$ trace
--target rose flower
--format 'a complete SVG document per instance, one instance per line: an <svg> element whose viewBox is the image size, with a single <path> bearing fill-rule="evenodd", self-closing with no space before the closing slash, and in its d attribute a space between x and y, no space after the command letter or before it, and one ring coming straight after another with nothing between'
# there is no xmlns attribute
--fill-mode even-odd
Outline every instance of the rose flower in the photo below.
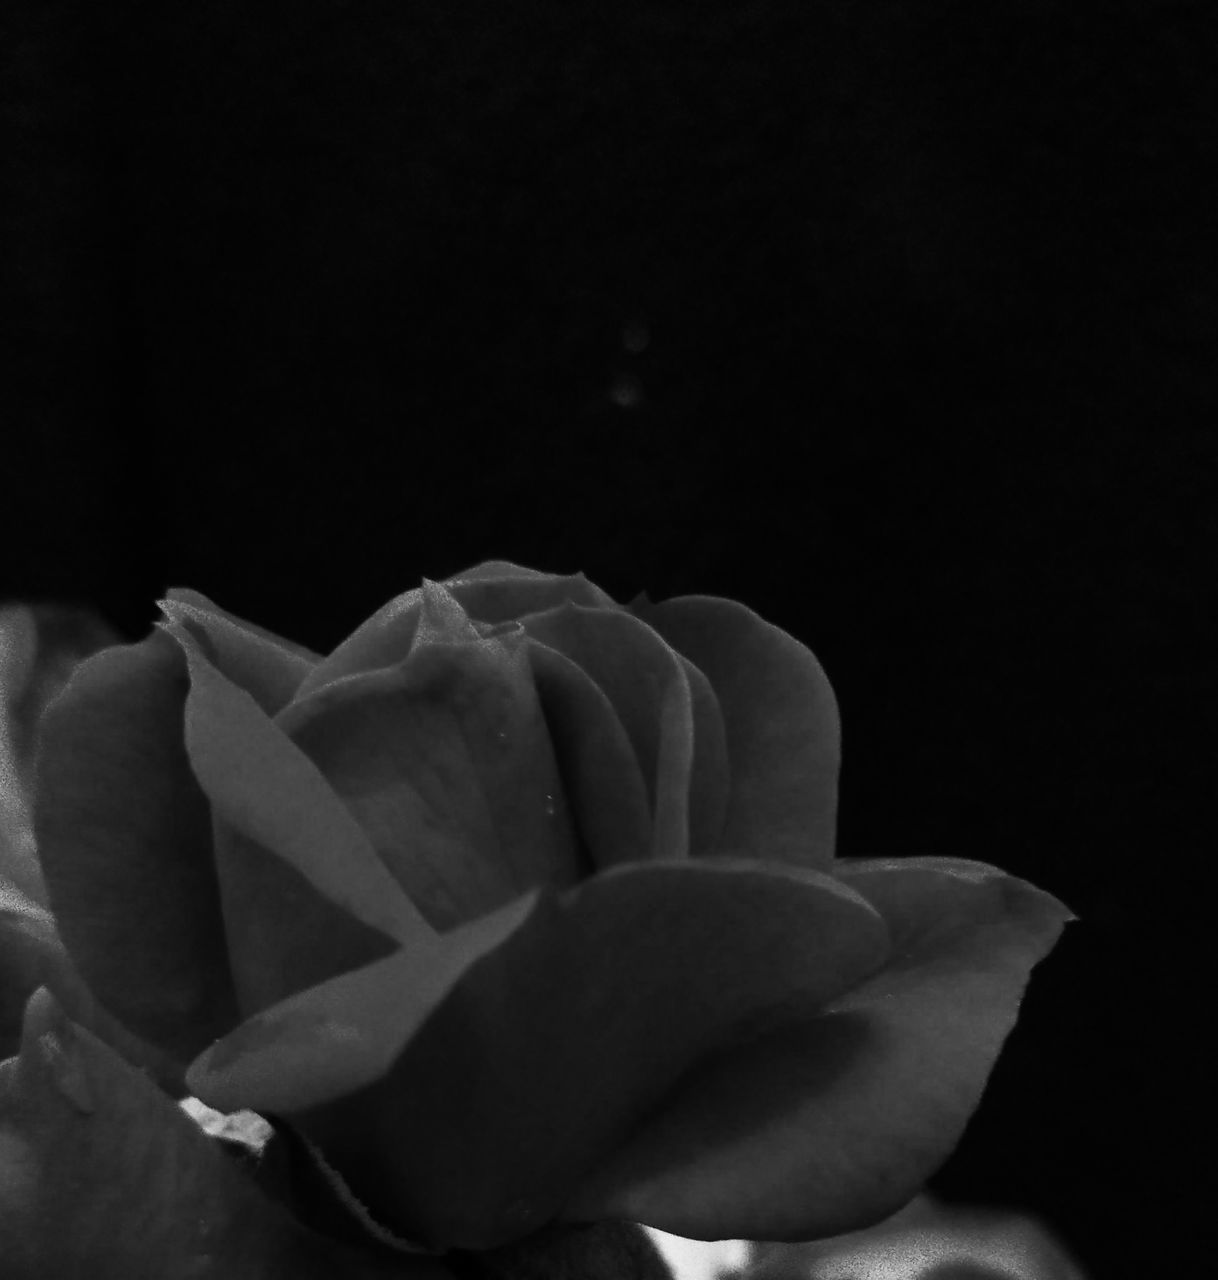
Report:
<svg viewBox="0 0 1218 1280"><path fill-rule="evenodd" d="M230 615L193 591L170 591L159 627L141 643L107 648L83 663L42 720L34 824L51 906L72 961L118 1022L178 1065L177 1088L222 1111L256 1110L298 1136L378 1225L431 1250L495 1248L551 1223L628 1220L692 1238L812 1239L864 1227L901 1208L954 1148L1012 1023L1031 968L1051 948L1069 914L1053 897L984 863L930 856L844 861L833 854L840 729L832 688L809 649L737 602L701 595L621 606L587 580L490 562L395 598L323 658Z"/></svg>

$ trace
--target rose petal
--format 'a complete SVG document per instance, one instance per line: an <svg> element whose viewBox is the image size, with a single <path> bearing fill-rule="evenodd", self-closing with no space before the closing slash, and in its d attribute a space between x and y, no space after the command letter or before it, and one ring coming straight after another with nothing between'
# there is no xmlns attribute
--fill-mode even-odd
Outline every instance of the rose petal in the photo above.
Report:
<svg viewBox="0 0 1218 1280"><path fill-rule="evenodd" d="M490 561L454 575L441 584L479 621L493 623L567 600L596 605L615 606L611 598L588 582L582 574L566 576L548 574L500 561ZM364 622L306 677L297 693L301 698L342 677L387 667L402 661L410 650L422 607L424 588L419 587L397 596Z"/></svg>
<svg viewBox="0 0 1218 1280"><path fill-rule="evenodd" d="M469 969L519 928L538 900L536 891L445 934L422 939L368 965L299 992L251 1017L193 1061L185 1077L194 1095L219 1110L249 1109L277 1115L300 1111L362 1088L384 1076L413 1036Z"/></svg>
<svg viewBox="0 0 1218 1280"><path fill-rule="evenodd" d="M737 1048L690 1076L668 1104L583 1182L563 1213L574 1220L622 1217L693 1239L809 1240L866 1227L900 1208L949 1155L980 1098L987 1076L1012 1025L1032 966L1049 951L1070 914L1054 898L989 866L948 859L902 859L879 862L837 863L834 870L882 912L892 934L892 957L883 969L829 1005L823 1016L777 1028L753 1045Z"/></svg>
<svg viewBox="0 0 1218 1280"><path fill-rule="evenodd" d="M559 576L545 571L527 567L506 560L489 560L453 574L445 580L446 584L494 579L547 579Z"/></svg>
<svg viewBox="0 0 1218 1280"><path fill-rule="evenodd" d="M706 856L718 850L722 839L731 787L725 723L716 694L704 673L682 655L677 653L690 688L694 751L689 784L689 851L691 856Z"/></svg>
<svg viewBox="0 0 1218 1280"><path fill-rule="evenodd" d="M879 915L851 890L815 872L719 860L633 864L608 871L561 895L547 890L504 942L466 970L430 1018L418 1026L413 982L426 982L427 965L394 978L392 961L384 961L375 979L386 987L374 999L358 996L358 974L299 997L293 1010L280 1014L284 1049L275 1050L274 1037L250 1070L237 1057L226 1064L232 1088L213 1098L197 1062L188 1078L198 1097L222 1109L237 1105L283 1113L315 1141L377 1219L404 1235L431 1245L487 1248L525 1234L554 1216L579 1178L629 1133L687 1069L713 1048L755 1034L783 1009L818 1007L855 984L884 958L888 936ZM299 1092L302 1056L314 1063L321 1079L312 1101ZM343 1057L360 1060L363 1072L330 1066ZM303 1028L294 1010L310 1010Z"/></svg>
<svg viewBox="0 0 1218 1280"><path fill-rule="evenodd" d="M306 675L321 661L320 657L265 630L225 612L200 593L175 587L169 591L167 600L160 602L161 611L172 621L191 626L207 640L204 646L210 661L232 681L252 695L265 712L273 715L291 700Z"/></svg>
<svg viewBox="0 0 1218 1280"><path fill-rule="evenodd" d="M422 588L416 588L390 600L347 637L305 677L297 691L297 699L301 700L329 684L352 675L388 667L402 661L410 649L419 620L422 601Z"/></svg>
<svg viewBox="0 0 1218 1280"><path fill-rule="evenodd" d="M237 1016L212 857L209 809L188 764L182 740L183 705L188 691L185 665L176 647L157 632L141 643L106 648L81 664L41 720L36 763L35 833L51 905L64 941L90 987L106 1007L137 1034L187 1061Z"/></svg>
<svg viewBox="0 0 1218 1280"><path fill-rule="evenodd" d="M434 1258L403 1259L391 1269L374 1255L315 1235L262 1192L246 1172L137 1070L90 1033L68 1020L45 989L32 996L26 1011L20 1057L0 1064L0 1249L6 1280L44 1280L48 1277L86 1276L130 1280L173 1277L317 1280L338 1275L357 1277L419 1276L419 1280L446 1280L448 1273Z"/></svg>
<svg viewBox="0 0 1218 1280"><path fill-rule="evenodd" d="M248 1014L309 983L364 964L401 941L431 934L429 926L381 863L362 829L311 761L252 699L210 664L192 633L176 623L162 624L184 649L191 680L185 711L185 744L192 769L211 803L215 824L214 848L231 972L241 1009Z"/></svg>
<svg viewBox="0 0 1218 1280"><path fill-rule="evenodd" d="M410 657L401 667L344 679L293 705L281 716L279 724L322 773L367 834L378 857L434 927L445 928L493 909L539 883L572 884L581 871L575 838L549 736L520 637L451 642L421 625Z"/></svg>
<svg viewBox="0 0 1218 1280"><path fill-rule="evenodd" d="M560 575L521 573L517 567L501 562L489 562L445 580L446 588L459 600L470 616L484 623L497 623L550 609L568 602L590 607L618 609L615 601L581 574Z"/></svg>
<svg viewBox="0 0 1218 1280"><path fill-rule="evenodd" d="M595 868L602 870L619 863L648 858L651 845L651 808L639 762L617 712L600 686L570 658L530 637L526 650L555 751L555 756L583 847Z"/></svg>
<svg viewBox="0 0 1218 1280"><path fill-rule="evenodd" d="M161 624L183 646L191 681L185 709L185 741L190 763L218 818L292 865L316 890L359 920L401 942L431 930L383 866L360 827L313 764L280 727L262 712L252 696L236 686L207 660L193 635L175 623Z"/></svg>
<svg viewBox="0 0 1218 1280"><path fill-rule="evenodd" d="M797 640L735 601L707 596L685 596L658 603L635 601L631 609L707 676L718 698L726 726L731 791L721 848L739 855L771 858L827 869L834 849L841 725L832 689L816 657Z"/></svg>
<svg viewBox="0 0 1218 1280"><path fill-rule="evenodd" d="M637 756L652 807L651 858L683 858L689 854L689 797L694 758L694 712L689 680L677 654L649 627L630 614L567 604L523 619L526 634L572 659L601 687L617 713Z"/></svg>
<svg viewBox="0 0 1218 1280"><path fill-rule="evenodd" d="M232 972L241 1015L248 1017L298 991L370 963L396 950L393 936L362 921L332 899L294 863L220 819L216 822L215 854L222 885L222 899Z"/></svg>
<svg viewBox="0 0 1218 1280"><path fill-rule="evenodd" d="M30 995L41 986L48 987L72 1019L87 1028L147 1072L169 1091L180 1090L183 1082L182 1063L134 1035L105 1010L85 984L64 947L49 913L0 881L0 1060L18 1051L23 1012Z"/></svg>
<svg viewBox="0 0 1218 1280"><path fill-rule="evenodd" d="M420 612L418 624L408 652L398 660L404 662L421 646L433 643L476 643L482 639L482 633L476 628L461 604L443 585L424 578L420 593Z"/></svg>

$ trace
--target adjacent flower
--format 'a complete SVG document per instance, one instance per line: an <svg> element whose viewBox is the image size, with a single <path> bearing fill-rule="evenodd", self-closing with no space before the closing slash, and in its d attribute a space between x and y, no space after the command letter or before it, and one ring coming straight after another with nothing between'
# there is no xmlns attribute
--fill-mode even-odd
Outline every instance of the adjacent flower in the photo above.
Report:
<svg viewBox="0 0 1218 1280"><path fill-rule="evenodd" d="M633 1220L690 1238L812 1239L868 1225L902 1207L953 1148L1012 1024L1031 966L1050 949L1070 914L1052 897L983 863L939 858L836 860L833 847L840 728L831 687L806 647L734 601L698 596L621 606L586 580L491 562L394 599L323 659L230 615L193 591L170 591L160 628L142 643L108 649L83 664L42 721L35 829L52 908L71 954L97 996L128 1028L180 1062L186 1090L223 1112L249 1109L291 1123L385 1228L432 1248L493 1248L557 1221Z"/></svg>

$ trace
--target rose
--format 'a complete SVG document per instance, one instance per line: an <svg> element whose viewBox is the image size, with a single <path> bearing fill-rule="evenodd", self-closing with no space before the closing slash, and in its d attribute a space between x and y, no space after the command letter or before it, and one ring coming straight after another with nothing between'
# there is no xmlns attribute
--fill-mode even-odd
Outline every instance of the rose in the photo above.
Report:
<svg viewBox="0 0 1218 1280"><path fill-rule="evenodd" d="M955 1145L1011 1024L1031 967L1052 945L1069 913L1052 897L983 863L948 859L839 860L833 855L839 722L830 685L808 649L737 602L698 596L620 606L588 581L491 562L394 599L323 659L233 617L192 591L171 591L159 629L139 644L106 650L83 665L43 720L38 760L37 837L53 908L70 951L100 1000L133 1031L181 1062L190 1091L223 1112L247 1108L291 1124L384 1227L434 1248L496 1246L553 1221L632 1220L697 1238L811 1239L869 1225L904 1205Z"/></svg>

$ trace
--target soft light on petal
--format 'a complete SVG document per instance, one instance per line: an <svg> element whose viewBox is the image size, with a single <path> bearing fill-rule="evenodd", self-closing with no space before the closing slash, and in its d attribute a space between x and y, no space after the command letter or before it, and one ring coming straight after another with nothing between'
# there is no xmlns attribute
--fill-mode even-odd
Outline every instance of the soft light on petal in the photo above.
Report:
<svg viewBox="0 0 1218 1280"><path fill-rule="evenodd" d="M748 1280L1084 1280L1084 1274L1044 1227L1032 1218L1000 1210L944 1205L925 1195L873 1228L810 1244L753 1246L756 1258L747 1269Z"/></svg>
<svg viewBox="0 0 1218 1280"><path fill-rule="evenodd" d="M472 570L465 571L446 580L445 584L454 597L458 599L470 616L483 623L497 623L550 609L565 603L573 603L588 607L615 609L619 607L606 593L587 580L582 573L570 575L554 575L522 570L505 562L488 562Z"/></svg>
<svg viewBox="0 0 1218 1280"><path fill-rule="evenodd" d="M210 660L232 681L252 695L265 712L273 715L291 700L303 680L319 661L320 657L252 624L225 612L199 593L176 587L159 606L170 621L193 627L197 637L202 637Z"/></svg>
<svg viewBox="0 0 1218 1280"><path fill-rule="evenodd" d="M420 617L422 604L422 588L416 588L394 598L361 624L307 675L297 690L297 698L301 699L342 678L391 666L401 662L409 652Z"/></svg>

